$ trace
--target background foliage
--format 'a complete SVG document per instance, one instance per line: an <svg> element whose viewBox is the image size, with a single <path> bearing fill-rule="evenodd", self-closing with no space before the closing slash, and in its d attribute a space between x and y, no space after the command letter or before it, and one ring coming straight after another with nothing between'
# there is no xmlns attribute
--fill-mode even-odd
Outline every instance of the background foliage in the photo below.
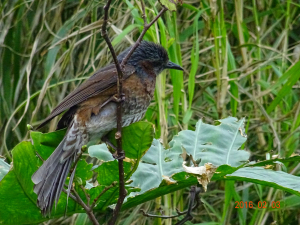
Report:
<svg viewBox="0 0 300 225"><path fill-rule="evenodd" d="M175 71L165 72L158 78L155 98L147 112L145 119L155 124L155 138L161 138L166 148L173 136L182 130L195 128L196 122L203 117L206 122L213 124L215 120L229 116L246 117L246 132L249 139L243 147L251 153L251 160L262 160L271 155L290 156L299 152L300 110L299 94L300 16L300 6L298 1L261 0L209 1L190 0L178 7L177 12L167 12L147 33L145 39L160 43L167 49L171 60L182 65L185 71ZM0 84L1 88L0 127L0 155L5 155L8 162L12 159L6 154L20 141L29 139L26 124L36 125L72 90L95 70L112 61L106 45L99 32L102 22L104 1L80 1L76 0L50 1L39 1L7 0L0 3L1 12L0 29ZM300 198L265 186L242 182L223 181L209 184L207 192L201 194L202 204L195 212L193 223L254 224L268 224L276 220L278 224L296 224L298 220ZM116 51L120 52L134 42L142 28L143 23L139 1L114 1L110 14L110 28L109 33ZM181 210L186 208L188 190L178 191L124 212L121 219L122 224L153 224L153 219L144 217L139 212L140 208L153 212L161 206L167 215L173 212L177 206ZM236 209L234 201L278 201L282 203L280 209ZM280 166L276 165L277 170L282 170L295 175L299 175L299 167L297 162L287 162ZM145 2L148 21L155 16L159 7L156 1L150 0ZM78 223L85 220L84 215L78 214L68 218L63 218L52 222ZM154 220L158 224L172 224L171 220ZM49 130L54 130L58 119L51 121Z"/></svg>

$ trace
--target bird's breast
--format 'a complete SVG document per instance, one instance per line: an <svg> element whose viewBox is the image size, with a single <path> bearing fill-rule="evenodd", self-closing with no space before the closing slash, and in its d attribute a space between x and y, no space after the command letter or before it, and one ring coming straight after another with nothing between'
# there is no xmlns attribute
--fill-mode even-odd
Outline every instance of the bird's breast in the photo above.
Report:
<svg viewBox="0 0 300 225"><path fill-rule="evenodd" d="M146 79L142 79L135 74L134 74L124 81L123 86L123 92L125 95L125 100L123 104L123 105L124 114L133 114L138 113L144 111L146 111L153 97L155 88L155 78L150 77Z"/></svg>
<svg viewBox="0 0 300 225"><path fill-rule="evenodd" d="M122 126L124 127L129 125L135 122L137 122L143 118L150 103L153 97L155 88L155 78L153 79L150 77L149 79L143 80L134 74L130 76L130 77L123 81L123 92L125 96L125 100L122 104ZM116 120L117 104L114 102L110 102L104 106L100 108L98 113L94 113L90 110L84 110L84 114L91 114L90 118L85 121L87 131L89 135L90 139L100 138L108 132L113 129L117 126ZM100 105L100 103L97 104Z"/></svg>

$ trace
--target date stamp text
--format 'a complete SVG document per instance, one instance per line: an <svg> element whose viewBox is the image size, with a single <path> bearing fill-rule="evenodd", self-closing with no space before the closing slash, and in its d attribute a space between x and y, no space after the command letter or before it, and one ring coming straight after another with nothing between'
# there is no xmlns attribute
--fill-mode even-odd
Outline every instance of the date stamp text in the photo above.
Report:
<svg viewBox="0 0 300 225"><path fill-rule="evenodd" d="M236 204L235 208L251 208L255 207L256 209L256 207L264 209L269 207L268 206L274 209L276 208L280 208L280 201L273 201L270 203L269 204L265 201L260 201L255 205L256 204L252 202L254 201L236 201L235 204Z"/></svg>

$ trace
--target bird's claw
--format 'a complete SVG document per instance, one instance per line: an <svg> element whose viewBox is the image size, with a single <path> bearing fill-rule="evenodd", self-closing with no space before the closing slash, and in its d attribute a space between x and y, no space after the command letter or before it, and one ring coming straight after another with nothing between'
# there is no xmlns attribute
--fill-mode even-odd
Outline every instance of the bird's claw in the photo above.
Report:
<svg viewBox="0 0 300 225"><path fill-rule="evenodd" d="M113 97L113 101L117 102L121 102L125 101L125 95L126 94L122 93L119 99L118 94L115 94Z"/></svg>
<svg viewBox="0 0 300 225"><path fill-rule="evenodd" d="M118 154L117 150L116 152L112 154L113 158L118 160L120 159L124 160L122 159L125 159L125 155L124 151L120 152L120 154Z"/></svg>

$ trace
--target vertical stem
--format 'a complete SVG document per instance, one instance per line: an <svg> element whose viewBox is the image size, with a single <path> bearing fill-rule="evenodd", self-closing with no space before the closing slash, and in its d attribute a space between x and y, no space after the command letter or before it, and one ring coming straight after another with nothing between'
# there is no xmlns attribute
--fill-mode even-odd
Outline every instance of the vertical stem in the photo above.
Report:
<svg viewBox="0 0 300 225"><path fill-rule="evenodd" d="M119 171L119 197L111 219L108 224L111 225L115 224L118 215L124 200L127 194L125 187L124 169L123 166L124 153L122 149L122 102L123 102L122 98L122 94L123 70L127 62L132 54L135 50L140 44L144 36L147 31L167 9L165 6L154 19L148 24L147 24L145 16L145 8L143 3L142 3L144 23L144 28L136 42L134 46L130 50L123 60L120 65L118 61L113 47L108 36L106 28L108 20L108 13L111 2L111 0L108 0L106 5L104 7L104 18L101 33L106 42L108 46L112 56L117 69L118 78L117 81L117 131L115 135L115 138L117 142L117 152Z"/></svg>

